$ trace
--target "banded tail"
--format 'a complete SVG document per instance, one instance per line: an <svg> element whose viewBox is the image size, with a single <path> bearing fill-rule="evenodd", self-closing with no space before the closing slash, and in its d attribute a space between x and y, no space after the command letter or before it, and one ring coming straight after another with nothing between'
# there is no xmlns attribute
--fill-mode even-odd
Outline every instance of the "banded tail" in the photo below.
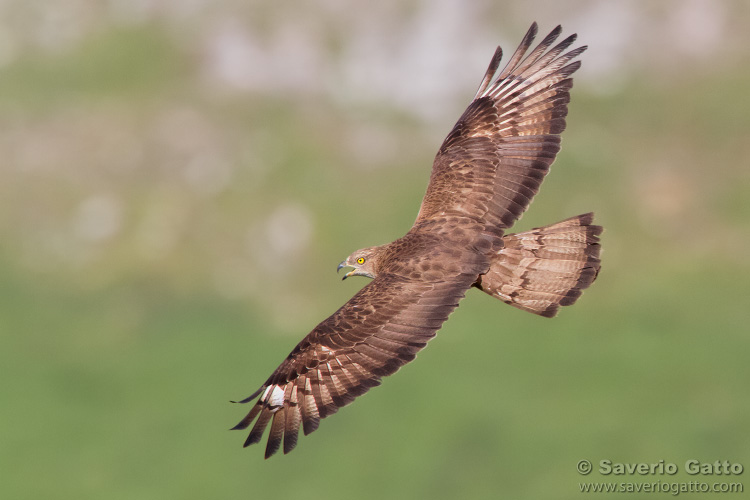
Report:
<svg viewBox="0 0 750 500"><path fill-rule="evenodd" d="M550 225L515 234L503 236L504 248L494 255L489 271L480 277L475 286L508 304L523 310L546 317L554 317L559 307L573 304L587 287L591 285L596 278L600 269L600 254L599 236L603 230L602 226L592 225L594 213L587 213Z"/></svg>

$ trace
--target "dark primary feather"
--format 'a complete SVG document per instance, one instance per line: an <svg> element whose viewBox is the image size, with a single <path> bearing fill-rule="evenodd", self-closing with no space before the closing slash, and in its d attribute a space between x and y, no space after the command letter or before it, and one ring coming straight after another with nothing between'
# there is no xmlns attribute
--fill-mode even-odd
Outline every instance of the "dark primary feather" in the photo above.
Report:
<svg viewBox="0 0 750 500"><path fill-rule="evenodd" d="M554 47L550 48L561 32L559 25L532 51L526 56L538 28L534 23L503 70L495 77L502 52L498 48L472 102L446 138L435 159L429 184L417 218L417 223L445 214L459 214L485 224L486 229L499 235L519 218L533 198L560 148L560 134L564 129L572 80L568 77L580 67L580 62L569 62L587 48L583 47L562 54L575 40L575 35L571 35Z"/></svg>

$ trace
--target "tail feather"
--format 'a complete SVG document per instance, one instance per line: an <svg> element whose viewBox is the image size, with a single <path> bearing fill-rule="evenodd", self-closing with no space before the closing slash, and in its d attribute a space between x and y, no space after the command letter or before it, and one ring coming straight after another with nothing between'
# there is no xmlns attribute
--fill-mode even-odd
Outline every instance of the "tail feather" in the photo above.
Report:
<svg viewBox="0 0 750 500"><path fill-rule="evenodd" d="M489 271L481 277L475 285L487 293L515 307L546 317L554 317L559 307L573 304L587 287L591 285L596 278L600 269L600 254L599 236L603 230L602 226L593 225L593 212L566 219L558 223L521 233L504 235L504 248L494 255Z"/></svg>

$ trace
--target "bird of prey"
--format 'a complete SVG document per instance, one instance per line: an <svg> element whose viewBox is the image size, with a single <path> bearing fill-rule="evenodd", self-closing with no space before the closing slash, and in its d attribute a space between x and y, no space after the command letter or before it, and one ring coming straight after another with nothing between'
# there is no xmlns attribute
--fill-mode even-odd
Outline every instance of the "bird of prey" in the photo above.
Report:
<svg viewBox="0 0 750 500"><path fill-rule="evenodd" d="M578 57L587 46L565 52L577 37L573 34L552 47L562 30L558 25L537 47L529 51L538 29L534 22L504 68L498 72L503 51L498 46L474 98L442 144L435 158L426 192L413 227L404 236L388 244L356 250L337 267L352 269L343 277L366 276L372 280L300 342L257 391L240 403L258 401L234 429L245 429L255 422L243 446L258 443L270 422L265 458L272 456L282 446L285 454L296 446L300 425L306 435L317 429L320 421L360 396L413 359L441 327L470 287L475 287L515 307L546 317L554 316L560 306L571 305L596 278L600 268L598 237L603 228L592 224L593 213L576 216L551 225L516 234L504 234L528 207L559 151L572 84L571 75L581 66Z"/></svg>

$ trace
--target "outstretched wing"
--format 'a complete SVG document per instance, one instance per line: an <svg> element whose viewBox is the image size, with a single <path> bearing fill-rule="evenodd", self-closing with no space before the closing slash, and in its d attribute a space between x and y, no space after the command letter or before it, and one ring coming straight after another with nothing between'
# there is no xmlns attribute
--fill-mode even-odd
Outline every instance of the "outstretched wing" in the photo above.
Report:
<svg viewBox="0 0 750 500"><path fill-rule="evenodd" d="M498 47L474 99L443 143L435 159L429 184L415 224L448 214L463 215L483 223L487 230L500 234L517 220L529 205L560 149L560 133L564 130L572 80L569 76L579 68L581 61L569 62L585 50L584 46L561 55L576 39L575 33L548 51L562 30L558 25L528 56L524 57L536 35L538 25L534 23L504 69L495 77L503 51Z"/></svg>
<svg viewBox="0 0 750 500"><path fill-rule="evenodd" d="M260 396L249 413L234 429L245 429L257 418L244 446L259 442L270 421L271 427L265 453L266 459L278 450L283 440L285 454L295 447L300 424L307 435L318 427L320 419L332 414L378 384L382 377L392 374L416 355L436 333L476 278L476 274L462 274L445 281L429 282L408 280L391 275L380 275L361 290L341 308L320 324L300 342L257 392L240 402L247 403Z"/></svg>

